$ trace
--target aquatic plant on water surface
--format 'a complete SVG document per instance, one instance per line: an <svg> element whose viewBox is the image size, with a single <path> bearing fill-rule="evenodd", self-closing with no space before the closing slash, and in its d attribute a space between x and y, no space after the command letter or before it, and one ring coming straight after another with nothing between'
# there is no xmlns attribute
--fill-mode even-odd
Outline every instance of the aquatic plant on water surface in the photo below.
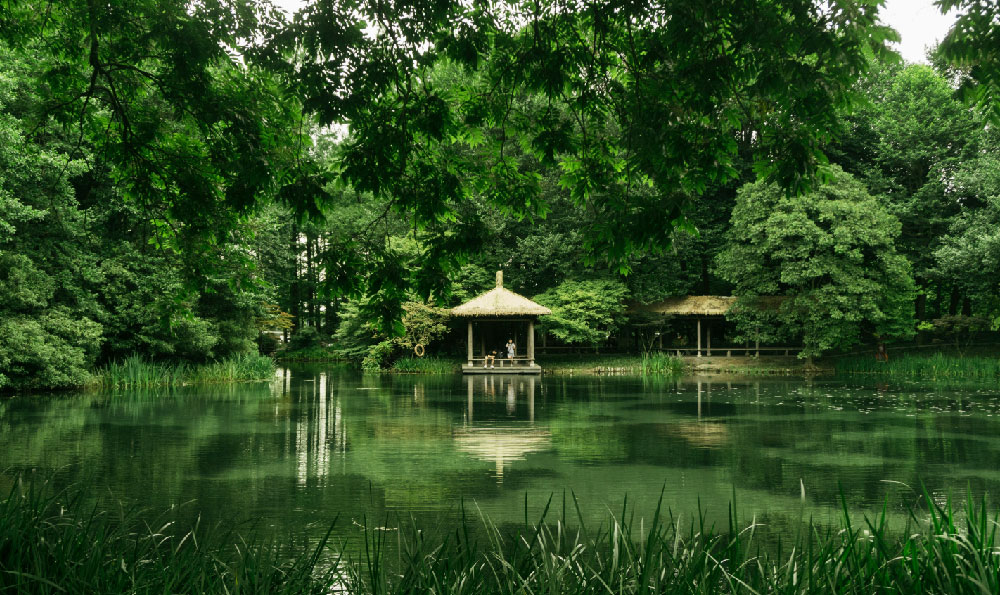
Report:
<svg viewBox="0 0 1000 595"><path fill-rule="evenodd" d="M653 518L639 519L625 502L619 514L612 514L598 527L586 525L574 498L563 497L560 513L550 513L551 498L539 521L502 529L485 517L464 517L456 530L417 526L411 521L387 528L386 523L363 524L353 545L333 539L336 522L319 540L287 542L256 538L219 525L180 531L162 516L151 520L138 509L123 506L100 508L85 504L80 492L58 491L17 478L0 506L0 593L142 593L151 592L206 593L665 593L996 593L1000 588L1000 556L996 545L997 515L969 497L962 512L926 499L926 509L910 511L909 525L899 533L888 529L885 512L856 524L845 509L839 529L823 529L804 521L799 531L774 544L763 543L761 524L741 522L731 504L728 527L707 526L705 513L680 517L658 506Z"/></svg>

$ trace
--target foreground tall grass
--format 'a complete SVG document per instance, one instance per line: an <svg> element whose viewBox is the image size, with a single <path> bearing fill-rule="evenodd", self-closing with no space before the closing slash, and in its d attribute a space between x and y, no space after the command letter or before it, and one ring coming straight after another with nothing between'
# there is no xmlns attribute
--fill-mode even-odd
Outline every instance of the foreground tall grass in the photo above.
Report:
<svg viewBox="0 0 1000 595"><path fill-rule="evenodd" d="M884 514L858 525L845 513L840 530L821 530L806 524L775 547L761 545L758 525L742 523L731 513L728 526L718 530L706 524L704 514L681 518L659 508L653 518L638 520L627 506L599 527L586 527L573 501L563 503L560 514L543 513L542 520L512 529L500 529L485 519L467 519L455 531L405 523L397 530L367 527L355 532L354 558L341 557L345 545L330 539L334 527L310 547L257 540L216 526L177 533L164 521L144 522L134 510L120 508L109 514L83 505L79 497L67 492L54 493L18 482L0 505L0 593L360 593L731 593L1000 593L1000 558L996 543L997 515L989 516L984 505L967 501L963 516L927 498L928 510L911 512L910 525L897 534L888 531Z"/></svg>
<svg viewBox="0 0 1000 595"><path fill-rule="evenodd" d="M118 362L113 362L97 371L96 375L98 387L110 389L141 388L180 386L187 384L268 380L275 375L275 366L272 358L254 354L245 354L202 365L190 365L182 363L169 364L152 362L137 356L133 356Z"/></svg>
<svg viewBox="0 0 1000 595"><path fill-rule="evenodd" d="M920 355L907 354L899 356L890 356L889 362L878 362L871 356L859 356L847 357L835 360L836 372L843 374L858 374L873 375L891 378L913 378L927 380L942 380L965 379L991 381L1000 379L1000 358L992 357L962 357L946 354Z"/></svg>

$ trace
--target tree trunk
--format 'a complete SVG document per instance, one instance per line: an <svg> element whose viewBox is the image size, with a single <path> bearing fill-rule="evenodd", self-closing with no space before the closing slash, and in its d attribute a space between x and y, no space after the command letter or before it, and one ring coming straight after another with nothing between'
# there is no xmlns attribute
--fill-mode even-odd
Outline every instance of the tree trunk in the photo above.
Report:
<svg viewBox="0 0 1000 595"><path fill-rule="evenodd" d="M318 331L320 330L316 325L316 317L315 288L313 272L313 245L314 239L308 236L306 237L306 260L305 277L307 286L304 291L307 302L306 310L311 325Z"/></svg>
<svg viewBox="0 0 1000 595"><path fill-rule="evenodd" d="M289 285L289 312L292 316L293 331L300 329L302 311L299 281L298 277L299 273L299 267L298 263L299 253L299 233L298 224L292 223L289 246L292 259L291 275Z"/></svg>

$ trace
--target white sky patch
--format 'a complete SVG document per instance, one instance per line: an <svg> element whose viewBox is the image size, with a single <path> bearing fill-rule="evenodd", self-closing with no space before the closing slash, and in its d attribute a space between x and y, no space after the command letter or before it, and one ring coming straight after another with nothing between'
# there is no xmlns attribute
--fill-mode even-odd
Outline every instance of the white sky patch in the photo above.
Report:
<svg viewBox="0 0 1000 595"><path fill-rule="evenodd" d="M900 34L901 42L893 45L907 63L927 63L926 50L941 41L957 18L957 14L954 10L945 15L933 4L933 0L886 0L879 19L893 28Z"/></svg>
<svg viewBox="0 0 1000 595"><path fill-rule="evenodd" d="M283 10L290 15L297 11L307 3L307 0L272 0L274 5Z"/></svg>

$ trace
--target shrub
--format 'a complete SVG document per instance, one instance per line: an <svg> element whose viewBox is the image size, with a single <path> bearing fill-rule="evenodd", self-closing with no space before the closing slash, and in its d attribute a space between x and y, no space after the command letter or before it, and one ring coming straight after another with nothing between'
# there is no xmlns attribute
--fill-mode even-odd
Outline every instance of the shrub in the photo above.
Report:
<svg viewBox="0 0 1000 595"><path fill-rule="evenodd" d="M289 348L292 350L300 350L320 346L320 339L319 334L315 328L310 326L307 326L299 329L296 333L292 335L289 341Z"/></svg>
<svg viewBox="0 0 1000 595"><path fill-rule="evenodd" d="M376 371L388 366L392 355L395 349L393 341L385 340L371 347L362 361L362 369L368 371Z"/></svg>

